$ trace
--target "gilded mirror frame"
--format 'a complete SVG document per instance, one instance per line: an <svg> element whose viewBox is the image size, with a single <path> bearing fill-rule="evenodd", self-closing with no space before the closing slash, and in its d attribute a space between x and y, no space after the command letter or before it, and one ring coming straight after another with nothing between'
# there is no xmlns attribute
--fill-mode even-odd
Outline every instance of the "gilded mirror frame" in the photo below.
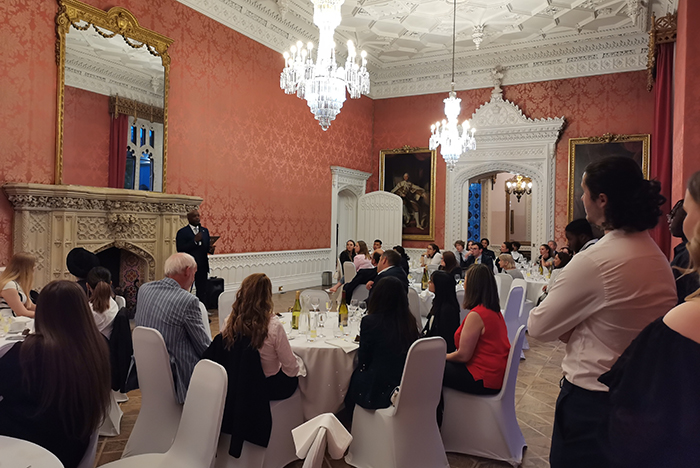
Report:
<svg viewBox="0 0 700 468"><path fill-rule="evenodd" d="M168 106L170 57L167 51L173 40L163 35L140 26L138 21L132 13L125 8L117 7L104 11L76 0L58 0L59 8L56 17L56 60L58 68L57 79L57 116L55 172L54 183L58 185L63 184L63 145L65 82L66 38L71 26L76 27L77 22L86 22L88 27L93 26L107 31L97 31L104 37L112 37L117 34L121 35L129 46L133 48L145 47L151 55L160 57L164 68L163 125L163 158L162 193L166 193L166 187L168 136ZM75 29L85 29L86 27L80 26Z"/></svg>

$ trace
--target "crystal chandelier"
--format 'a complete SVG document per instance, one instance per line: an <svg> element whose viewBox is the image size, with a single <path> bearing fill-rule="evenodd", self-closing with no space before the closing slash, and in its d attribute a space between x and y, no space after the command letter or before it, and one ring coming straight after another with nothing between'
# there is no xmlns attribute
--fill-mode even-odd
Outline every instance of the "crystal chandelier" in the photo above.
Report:
<svg viewBox="0 0 700 468"><path fill-rule="evenodd" d="M449 170L453 171L462 153L467 151L476 149L476 141L474 137L475 128L470 128L469 120L465 120L463 124L459 125L457 119L460 113L460 107L461 99L456 97L454 75L455 53L456 4L456 0L454 0L453 23L452 71L452 77L451 90L448 98L443 101L445 104L445 113L447 120L431 125L431 135L429 143L429 149L434 150L441 145L441 153Z"/></svg>
<svg viewBox="0 0 700 468"><path fill-rule="evenodd" d="M509 179L505 183L505 191L508 193L517 197L517 201L520 202L521 197L525 194L530 195L532 191L532 180L517 173L515 176Z"/></svg>
<svg viewBox="0 0 700 468"><path fill-rule="evenodd" d="M306 100L311 111L319 122L323 130L326 131L341 109L346 98L345 93L346 88L352 99L357 99L363 94L369 94L370 82L365 51L361 51L361 63L356 63L356 51L352 41L348 41L348 56L344 67L338 67L336 63L335 44L333 40L334 32L341 21L341 6L345 0L312 0L314 7L313 21L320 31L319 44L315 63L312 57L313 43L308 43L305 49L301 41L284 53L285 65L280 77L280 86L287 95L296 93L298 97Z"/></svg>

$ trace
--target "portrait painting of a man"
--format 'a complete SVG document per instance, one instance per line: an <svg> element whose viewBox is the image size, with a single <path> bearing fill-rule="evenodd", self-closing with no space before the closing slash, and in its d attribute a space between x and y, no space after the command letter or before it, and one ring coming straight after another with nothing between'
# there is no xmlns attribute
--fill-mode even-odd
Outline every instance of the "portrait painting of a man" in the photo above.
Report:
<svg viewBox="0 0 700 468"><path fill-rule="evenodd" d="M435 175L435 152L424 148L403 148L396 150L383 150L380 155L380 190L388 191L397 195L403 200L403 239L418 240L434 240L434 197Z"/></svg>

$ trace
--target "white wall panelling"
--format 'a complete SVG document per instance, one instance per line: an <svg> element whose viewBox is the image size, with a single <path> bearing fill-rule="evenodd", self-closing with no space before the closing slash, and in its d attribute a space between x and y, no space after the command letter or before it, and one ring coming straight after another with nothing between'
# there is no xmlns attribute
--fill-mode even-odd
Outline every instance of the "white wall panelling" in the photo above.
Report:
<svg viewBox="0 0 700 468"><path fill-rule="evenodd" d="M476 129L477 149L463 155L453 172L446 172L446 219L445 244L451 246L454 240L466 238L466 224L468 217L468 197L469 181L491 172L507 172L518 173L531 177L533 181L532 200L532 243L543 243L554 236L555 162L555 146L564 124L564 118L528 119L515 104L503 99L500 87L496 86L489 102L481 106L472 116L471 123Z"/></svg>
<svg viewBox="0 0 700 468"><path fill-rule="evenodd" d="M345 242L349 239L355 239L357 218L357 199L366 193L366 181L372 174L338 166L330 166L332 177L331 224L330 241L332 263L327 270L335 270L336 246L338 255L345 247ZM336 224L341 224L338 235L340 239L336 239Z"/></svg>
<svg viewBox="0 0 700 468"><path fill-rule="evenodd" d="M374 239L380 239L387 246L399 245L402 237L402 217L403 203L402 198L392 193L381 191L377 191L361 196L358 201L358 223L357 236L359 240L363 240L370 246Z"/></svg>
<svg viewBox="0 0 700 468"><path fill-rule="evenodd" d="M274 293L279 292L279 286L283 287L284 292L321 285L323 271L328 271L330 262L334 261L331 249L312 249L310 250L300 250L214 255L210 256L210 276L216 276L224 279L226 290L238 289L242 281L249 275L253 273L264 273L271 279Z"/></svg>

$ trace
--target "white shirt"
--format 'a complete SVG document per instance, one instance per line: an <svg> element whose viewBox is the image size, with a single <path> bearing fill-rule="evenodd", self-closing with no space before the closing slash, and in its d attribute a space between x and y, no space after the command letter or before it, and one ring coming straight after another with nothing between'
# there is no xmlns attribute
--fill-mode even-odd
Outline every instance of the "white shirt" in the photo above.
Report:
<svg viewBox="0 0 700 468"><path fill-rule="evenodd" d="M511 254L515 262L521 262L524 260L524 256L520 253L517 251L512 251Z"/></svg>
<svg viewBox="0 0 700 468"><path fill-rule="evenodd" d="M440 252L436 252L430 260L431 261L427 264L436 265L440 265L442 259L442 255Z"/></svg>
<svg viewBox="0 0 700 468"><path fill-rule="evenodd" d="M110 339L113 326L113 322L119 310L118 304L111 297L109 300L109 308L102 313L95 312L91 303L89 303L95 322L99 331L108 339Z"/></svg>
<svg viewBox="0 0 700 468"><path fill-rule="evenodd" d="M561 365L566 379L577 386L594 391L608 391L608 387L597 381L598 377L609 370L621 354L644 327L670 310L677 302L673 275L667 260L647 232L627 233L621 230L613 230L604 236L594 248L576 254L558 276L548 293L547 300L531 311L528 322L529 334L543 341L552 341L572 330Z"/></svg>
<svg viewBox="0 0 700 468"><path fill-rule="evenodd" d="M189 224L189 226L195 235L197 235L200 231L200 230L199 226L196 226ZM201 241L197 242L195 242L195 244L200 245L202 245Z"/></svg>
<svg viewBox="0 0 700 468"><path fill-rule="evenodd" d="M13 280L8 282L3 288L3 290L11 290L13 289L17 291L22 304L26 304L27 298L25 293L22 288L18 282ZM0 315L8 317L16 316L16 314L11 308L4 298L0 295Z"/></svg>

